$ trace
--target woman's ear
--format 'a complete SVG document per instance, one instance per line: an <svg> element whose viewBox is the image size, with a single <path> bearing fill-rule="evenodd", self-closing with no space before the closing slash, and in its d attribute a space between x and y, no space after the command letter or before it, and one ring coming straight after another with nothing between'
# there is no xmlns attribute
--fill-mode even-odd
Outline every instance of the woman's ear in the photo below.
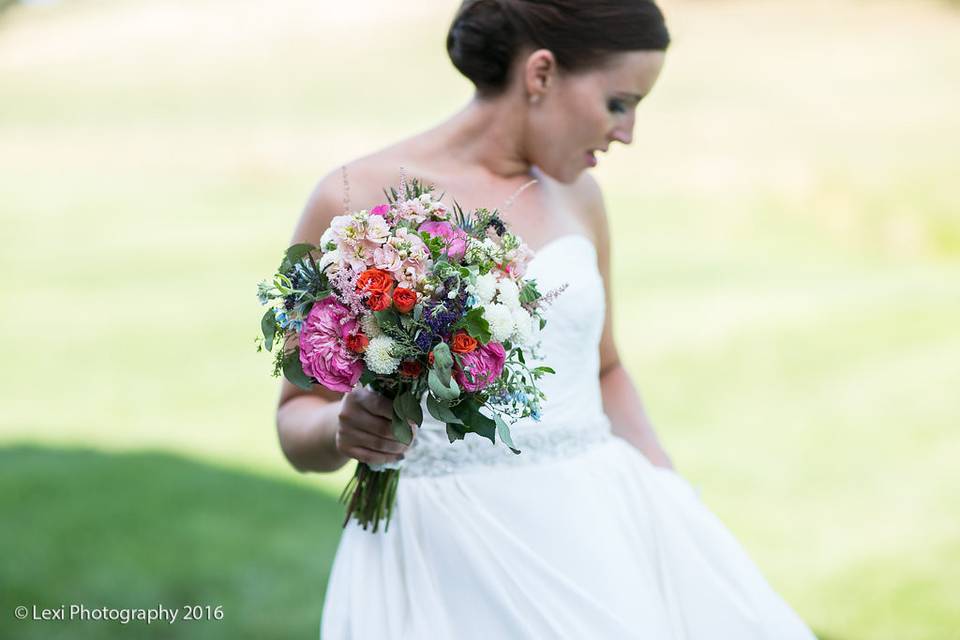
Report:
<svg viewBox="0 0 960 640"><path fill-rule="evenodd" d="M557 70L557 64L554 54L546 49L539 49L534 51L528 56L523 69L524 75L524 85L531 102L536 102L545 94L554 80Z"/></svg>

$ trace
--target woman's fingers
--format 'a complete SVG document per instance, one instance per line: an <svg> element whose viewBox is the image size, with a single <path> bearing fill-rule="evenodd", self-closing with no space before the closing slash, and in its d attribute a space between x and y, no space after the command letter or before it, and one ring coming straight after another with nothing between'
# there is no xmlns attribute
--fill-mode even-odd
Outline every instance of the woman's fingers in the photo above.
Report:
<svg viewBox="0 0 960 640"><path fill-rule="evenodd" d="M403 458L399 455L390 455L377 451L360 447L352 447L345 453L350 457L354 458L361 462L369 464L381 464L395 462Z"/></svg>
<svg viewBox="0 0 960 640"><path fill-rule="evenodd" d="M407 449L406 445L395 440L386 438L364 431L354 431L345 437L348 445L355 445L381 453L389 455L398 455L403 453Z"/></svg>
<svg viewBox="0 0 960 640"><path fill-rule="evenodd" d="M358 405L367 412L375 416L391 420L393 415L393 404L386 396L368 389L359 389L352 393L356 394L356 400Z"/></svg>

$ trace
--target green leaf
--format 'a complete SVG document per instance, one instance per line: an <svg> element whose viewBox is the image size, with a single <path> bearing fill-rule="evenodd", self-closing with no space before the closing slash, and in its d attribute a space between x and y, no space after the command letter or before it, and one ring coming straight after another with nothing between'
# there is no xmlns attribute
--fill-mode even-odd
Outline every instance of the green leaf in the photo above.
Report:
<svg viewBox="0 0 960 640"><path fill-rule="evenodd" d="M299 388L309 391L313 389L313 383L311 378L304 373L300 359L300 349L295 349L283 358L283 373L286 379Z"/></svg>
<svg viewBox="0 0 960 640"><path fill-rule="evenodd" d="M450 380L450 386L443 385L434 369L431 369L428 378L428 384L431 391L438 400L448 402L456 400L460 397L460 388L456 381L452 377Z"/></svg>
<svg viewBox="0 0 960 640"><path fill-rule="evenodd" d="M537 288L535 280L528 280L520 292L519 299L522 304L528 304L534 302L542 297Z"/></svg>
<svg viewBox="0 0 960 640"><path fill-rule="evenodd" d="M507 445L514 454L518 454L522 453L515 446L513 442L509 426L502 418L499 414L494 414L494 419L497 426L497 432L502 442Z"/></svg>
<svg viewBox="0 0 960 640"><path fill-rule="evenodd" d="M384 310L375 312L373 314L381 328L384 329L388 326L400 324L400 317L394 309L389 308Z"/></svg>
<svg viewBox="0 0 960 640"><path fill-rule="evenodd" d="M261 322L261 328L264 339L264 345L267 351L272 351L272 347L275 339L276 323L275 308L271 308L263 315Z"/></svg>
<svg viewBox="0 0 960 640"><path fill-rule="evenodd" d="M483 316L484 311L482 307L474 307L462 318L458 324L461 327L471 336L483 344L488 344L492 337L490 330L488 321Z"/></svg>
<svg viewBox="0 0 960 640"><path fill-rule="evenodd" d="M518 350L517 353L518 359L520 363L525 365L526 364L524 356L522 350Z"/></svg>
<svg viewBox="0 0 960 640"><path fill-rule="evenodd" d="M412 442L413 435L412 428L408 421L394 413L391 423L395 439L405 444L408 444Z"/></svg>
<svg viewBox="0 0 960 640"><path fill-rule="evenodd" d="M550 367L546 366L541 366L534 369L534 373L539 374L556 374L555 370Z"/></svg>
<svg viewBox="0 0 960 640"><path fill-rule="evenodd" d="M437 372L438 380L445 386L450 386L453 363L453 358L448 345L442 342L433 349L434 358L433 371Z"/></svg>
<svg viewBox="0 0 960 640"><path fill-rule="evenodd" d="M492 419L482 414L473 399L469 399L451 408L469 430L476 433L481 436L489 439L492 443L496 442L495 438L496 432L496 422Z"/></svg>
<svg viewBox="0 0 960 640"><path fill-rule="evenodd" d="M285 253L281 266L280 271L285 272L292 268L294 264L298 262L317 246L307 243L299 243L288 248Z"/></svg>
<svg viewBox="0 0 960 640"><path fill-rule="evenodd" d="M462 422L453 412L449 407L436 399L433 394L428 394L426 403L428 411L432 417L441 422L449 424L462 424Z"/></svg>
<svg viewBox="0 0 960 640"><path fill-rule="evenodd" d="M419 427L423 422L423 413L421 405L417 397L410 393L400 393L394 398L393 405L394 412L400 417L407 421L415 424Z"/></svg>
<svg viewBox="0 0 960 640"><path fill-rule="evenodd" d="M452 443L457 440L461 440L465 438L466 430L461 425L453 423L448 423L446 426L446 430L449 442Z"/></svg>

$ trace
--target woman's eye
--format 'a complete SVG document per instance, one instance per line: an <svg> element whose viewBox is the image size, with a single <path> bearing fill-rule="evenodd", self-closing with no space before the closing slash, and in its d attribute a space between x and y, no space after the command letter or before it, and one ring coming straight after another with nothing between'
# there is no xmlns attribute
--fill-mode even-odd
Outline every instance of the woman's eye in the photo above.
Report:
<svg viewBox="0 0 960 640"><path fill-rule="evenodd" d="M608 104L608 108L610 112L615 113L622 113L626 112L626 108L623 102L619 100L611 100Z"/></svg>

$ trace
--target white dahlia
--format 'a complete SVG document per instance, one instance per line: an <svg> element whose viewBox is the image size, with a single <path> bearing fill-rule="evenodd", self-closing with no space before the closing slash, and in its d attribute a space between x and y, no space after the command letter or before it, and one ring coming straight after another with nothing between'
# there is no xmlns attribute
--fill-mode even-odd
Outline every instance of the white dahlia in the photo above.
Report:
<svg viewBox="0 0 960 640"><path fill-rule="evenodd" d="M394 340L388 336L384 335L379 335L371 339L364 353L365 360L370 370L375 373L383 375L388 375L394 373L399 367L400 360L393 355Z"/></svg>
<svg viewBox="0 0 960 640"><path fill-rule="evenodd" d="M484 306L484 316L488 323L493 341L498 342L502 342L510 338L515 333L515 324L511 311L506 305L498 303L487 305Z"/></svg>

